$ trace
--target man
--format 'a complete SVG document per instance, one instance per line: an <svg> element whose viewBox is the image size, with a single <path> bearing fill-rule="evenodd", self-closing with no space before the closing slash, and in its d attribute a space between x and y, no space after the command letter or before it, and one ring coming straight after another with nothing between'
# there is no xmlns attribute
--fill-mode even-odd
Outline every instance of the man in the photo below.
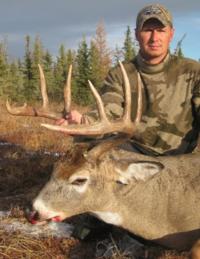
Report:
<svg viewBox="0 0 200 259"><path fill-rule="evenodd" d="M170 54L169 47L174 34L173 22L171 14L166 8L159 4L154 4L144 7L138 14L136 24L135 34L140 46L139 53L133 61L124 64L127 73L131 84L133 104L132 111L134 120L137 100L137 73L139 73L142 80L143 88L143 114L139 132L140 132L140 140L131 143L135 150L144 154L159 155L175 154L192 152L196 146L197 142L200 124L199 122L200 112L200 63L190 59L180 58ZM109 72L102 90L102 96L107 114L112 117L119 117L122 113L124 100L122 90L123 81L120 68L118 66ZM96 115L96 110L83 116L76 111L72 111L68 118L68 123L81 123L92 120Z"/></svg>

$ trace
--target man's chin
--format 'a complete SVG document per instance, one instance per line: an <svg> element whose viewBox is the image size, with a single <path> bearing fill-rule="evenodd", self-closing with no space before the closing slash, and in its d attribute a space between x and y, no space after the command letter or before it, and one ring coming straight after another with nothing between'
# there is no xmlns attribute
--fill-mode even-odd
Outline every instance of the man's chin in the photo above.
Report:
<svg viewBox="0 0 200 259"><path fill-rule="evenodd" d="M157 58L163 56L163 52L162 54L159 50L154 49L156 50L152 50L147 53L147 55L150 59L153 58Z"/></svg>
<svg viewBox="0 0 200 259"><path fill-rule="evenodd" d="M159 63L166 57L167 53L165 55L164 53L157 50L151 50L153 51L149 51L145 53L142 55L145 61L148 63L148 62L151 63L151 61L158 60L159 60L158 64Z"/></svg>

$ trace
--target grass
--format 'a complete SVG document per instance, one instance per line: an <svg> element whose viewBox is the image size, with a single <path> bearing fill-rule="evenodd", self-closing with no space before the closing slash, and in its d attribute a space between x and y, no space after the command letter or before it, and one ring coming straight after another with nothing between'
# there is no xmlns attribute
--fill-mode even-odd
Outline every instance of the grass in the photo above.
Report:
<svg viewBox="0 0 200 259"><path fill-rule="evenodd" d="M45 239L30 237L32 236L26 236L22 234L18 233L8 233L0 230L0 258L10 258L14 259L14 258L18 259L22 258L39 259L61 259L68 258L68 251L70 251L70 246L76 245L77 241L72 239L66 243L63 241L56 238L49 237Z"/></svg>

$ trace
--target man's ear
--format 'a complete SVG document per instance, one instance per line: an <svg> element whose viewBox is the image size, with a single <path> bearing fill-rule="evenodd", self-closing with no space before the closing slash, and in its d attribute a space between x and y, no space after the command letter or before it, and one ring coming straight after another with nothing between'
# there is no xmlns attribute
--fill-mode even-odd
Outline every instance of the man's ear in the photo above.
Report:
<svg viewBox="0 0 200 259"><path fill-rule="evenodd" d="M133 161L135 162L129 162L127 166L125 168L124 165L121 167L120 166L116 168L117 174L118 172L118 177L117 181L123 184L127 184L131 182L133 180L138 181L142 181L144 182L148 180L154 176L155 175L161 172L164 167L162 163L151 161L136 161L138 162Z"/></svg>
<svg viewBox="0 0 200 259"><path fill-rule="evenodd" d="M171 28L171 32L170 35L171 33L170 38L170 43L172 41L175 33L175 29L173 28Z"/></svg>

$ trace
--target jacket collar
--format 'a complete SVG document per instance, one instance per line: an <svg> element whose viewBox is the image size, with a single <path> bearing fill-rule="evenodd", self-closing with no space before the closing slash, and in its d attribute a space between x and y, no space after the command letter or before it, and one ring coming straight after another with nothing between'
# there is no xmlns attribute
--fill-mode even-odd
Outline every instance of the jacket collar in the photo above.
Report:
<svg viewBox="0 0 200 259"><path fill-rule="evenodd" d="M168 52L167 56L165 58L161 63L154 65L147 64L143 58L142 57L140 53L139 52L137 56L136 57L136 63L139 71L149 74L152 74L162 72L167 65L168 65L170 58L170 53Z"/></svg>

